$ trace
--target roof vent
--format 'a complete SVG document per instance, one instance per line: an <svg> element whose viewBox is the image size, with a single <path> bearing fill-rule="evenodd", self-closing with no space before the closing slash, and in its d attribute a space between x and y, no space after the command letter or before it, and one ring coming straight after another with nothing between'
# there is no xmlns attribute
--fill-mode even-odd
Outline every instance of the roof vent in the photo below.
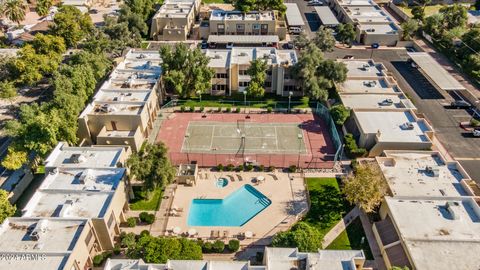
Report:
<svg viewBox="0 0 480 270"><path fill-rule="evenodd" d="M67 213L69 210L73 205L73 200L66 200L64 204L60 206L62 207L61 208L59 212L58 217L64 217L68 214Z"/></svg>
<svg viewBox="0 0 480 270"><path fill-rule="evenodd" d="M51 171L50 170L49 175L55 175L53 176L58 175L59 171L59 170L57 167L55 168Z"/></svg>
<svg viewBox="0 0 480 270"><path fill-rule="evenodd" d="M452 219L457 220L459 219L459 217L454 210L453 207L454 206L458 205L458 204L450 201L445 204L445 208L448 212L452 218Z"/></svg>
<svg viewBox="0 0 480 270"><path fill-rule="evenodd" d="M79 178L79 182L82 184L84 184L89 181L92 181L94 177L93 177L91 169L85 169L81 174Z"/></svg>
<svg viewBox="0 0 480 270"><path fill-rule="evenodd" d="M70 160L72 163L76 163L76 164L85 162L86 161L86 157L81 154L72 154L70 158Z"/></svg>
<svg viewBox="0 0 480 270"><path fill-rule="evenodd" d="M38 241L40 238L40 234L46 232L48 223L48 220L43 219L38 221L35 227L32 231L29 236L30 236L31 240L36 241Z"/></svg>

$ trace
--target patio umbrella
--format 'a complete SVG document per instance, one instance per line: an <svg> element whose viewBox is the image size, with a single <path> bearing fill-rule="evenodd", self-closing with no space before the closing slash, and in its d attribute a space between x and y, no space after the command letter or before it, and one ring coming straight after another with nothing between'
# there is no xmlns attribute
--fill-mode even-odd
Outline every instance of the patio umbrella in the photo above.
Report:
<svg viewBox="0 0 480 270"><path fill-rule="evenodd" d="M188 230L188 234L191 236L195 235L197 232L194 228L192 228Z"/></svg>
<svg viewBox="0 0 480 270"><path fill-rule="evenodd" d="M178 227L174 227L173 232L173 233L178 234L181 232L181 228L177 226Z"/></svg>
<svg viewBox="0 0 480 270"><path fill-rule="evenodd" d="M265 179L265 177L263 176L258 176L257 179L258 182L263 182Z"/></svg>
<svg viewBox="0 0 480 270"><path fill-rule="evenodd" d="M246 231L245 233L245 237L248 238L252 238L253 237L253 233L250 231Z"/></svg>

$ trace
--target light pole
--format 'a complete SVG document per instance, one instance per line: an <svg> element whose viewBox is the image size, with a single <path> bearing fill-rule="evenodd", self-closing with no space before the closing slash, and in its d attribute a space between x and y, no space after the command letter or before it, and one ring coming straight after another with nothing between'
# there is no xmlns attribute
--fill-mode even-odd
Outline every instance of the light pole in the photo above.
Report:
<svg viewBox="0 0 480 270"><path fill-rule="evenodd" d="M246 101L247 91L245 90L243 91L244 97L244 104L246 107Z"/></svg>
<svg viewBox="0 0 480 270"><path fill-rule="evenodd" d="M291 97L293 94L294 93L290 91L288 97L288 112L290 112L290 109Z"/></svg>
<svg viewBox="0 0 480 270"><path fill-rule="evenodd" d="M187 152L187 162L190 163L189 156L189 144L188 140L190 136L189 132L188 134L187 132L185 135L185 136L186 154Z"/></svg>
<svg viewBox="0 0 480 270"><path fill-rule="evenodd" d="M301 149L301 144L303 137L303 135L299 133L298 135L297 133L298 143L299 144L298 153L297 168L299 168L300 159Z"/></svg>
<svg viewBox="0 0 480 270"><path fill-rule="evenodd" d="M200 103L202 102L202 92L199 90L196 92L199 97Z"/></svg>

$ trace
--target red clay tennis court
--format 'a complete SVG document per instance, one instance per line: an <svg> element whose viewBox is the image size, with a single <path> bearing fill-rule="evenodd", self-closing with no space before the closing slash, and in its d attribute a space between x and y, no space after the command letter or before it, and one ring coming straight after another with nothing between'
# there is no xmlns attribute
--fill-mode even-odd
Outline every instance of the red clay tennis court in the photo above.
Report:
<svg viewBox="0 0 480 270"><path fill-rule="evenodd" d="M163 142L168 146L170 158L173 164L178 165L184 163L195 162L203 167L232 164L237 166L246 162L259 165L281 167L287 167L291 165L297 165L303 168L332 168L335 151L325 124L321 118L311 113L305 114L248 114L224 113L174 113L164 120L160 129L157 140Z"/></svg>

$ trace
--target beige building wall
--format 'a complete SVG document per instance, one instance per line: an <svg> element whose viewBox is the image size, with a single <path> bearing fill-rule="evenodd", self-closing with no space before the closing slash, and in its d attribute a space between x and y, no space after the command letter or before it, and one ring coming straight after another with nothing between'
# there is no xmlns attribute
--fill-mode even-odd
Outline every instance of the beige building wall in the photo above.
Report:
<svg viewBox="0 0 480 270"><path fill-rule="evenodd" d="M91 269L93 266L93 257L103 251L101 247L100 241L98 239L98 234L90 222L86 222L86 224L79 237L70 255L67 260L63 269L67 269L69 270L73 269L78 270Z"/></svg>

